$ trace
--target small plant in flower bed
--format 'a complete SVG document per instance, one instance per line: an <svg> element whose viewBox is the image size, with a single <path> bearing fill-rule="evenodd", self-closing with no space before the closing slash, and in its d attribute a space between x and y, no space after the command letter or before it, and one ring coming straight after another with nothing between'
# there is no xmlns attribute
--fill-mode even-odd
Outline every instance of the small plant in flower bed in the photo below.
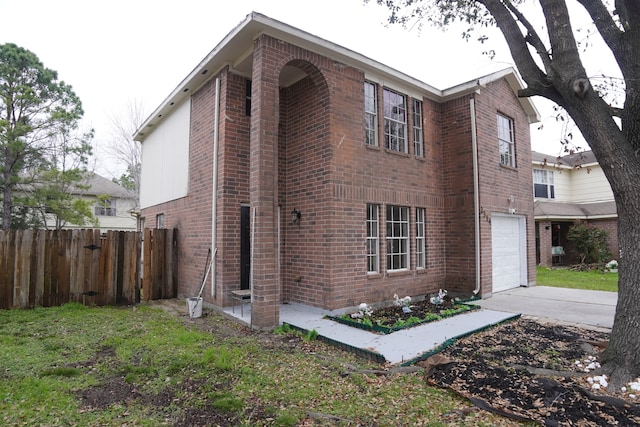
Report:
<svg viewBox="0 0 640 427"><path fill-rule="evenodd" d="M479 308L479 306L464 303L446 296L446 291L440 290L436 297L419 301L414 300L409 297L399 298L394 295L394 305L373 309L370 305L363 303L359 306L359 310L353 313L339 316L326 316L329 318L340 323L366 330L385 334L426 323L436 321Z"/></svg>

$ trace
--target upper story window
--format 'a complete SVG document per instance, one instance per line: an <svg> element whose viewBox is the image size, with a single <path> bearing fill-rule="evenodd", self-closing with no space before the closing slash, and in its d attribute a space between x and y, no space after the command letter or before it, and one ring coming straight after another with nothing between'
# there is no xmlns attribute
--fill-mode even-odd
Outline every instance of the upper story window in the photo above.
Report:
<svg viewBox="0 0 640 427"><path fill-rule="evenodd" d="M386 221L387 262L387 271L400 270L408 269L409 263L409 207L394 206L388 205L386 211L387 216Z"/></svg>
<svg viewBox="0 0 640 427"><path fill-rule="evenodd" d="M364 85L365 105L365 143L369 145L376 146L378 145L377 138L377 106L376 85L365 81Z"/></svg>
<svg viewBox="0 0 640 427"><path fill-rule="evenodd" d="M514 131L513 120L503 115L499 114L497 116L498 137L500 158L500 164L508 166L515 167Z"/></svg>
<svg viewBox="0 0 640 427"><path fill-rule="evenodd" d="M98 205L95 206L94 211L94 215L99 216L116 216L116 201L111 199L106 199L100 201Z"/></svg>
<svg viewBox="0 0 640 427"><path fill-rule="evenodd" d="M407 153L407 113L406 100L405 96L385 88L383 92L384 114L384 130L385 148L390 150Z"/></svg>
<svg viewBox="0 0 640 427"><path fill-rule="evenodd" d="M379 273L379 224L378 220L379 206L374 204L368 204L367 207L366 227L367 231L367 273Z"/></svg>
<svg viewBox="0 0 640 427"><path fill-rule="evenodd" d="M534 169L533 171L534 193L534 198L543 198L554 199L555 197L553 171Z"/></svg>
<svg viewBox="0 0 640 427"><path fill-rule="evenodd" d="M423 127L422 123L423 113L423 106L422 101L417 100L413 99L413 119L414 141L414 155L418 157L424 157L424 150Z"/></svg>

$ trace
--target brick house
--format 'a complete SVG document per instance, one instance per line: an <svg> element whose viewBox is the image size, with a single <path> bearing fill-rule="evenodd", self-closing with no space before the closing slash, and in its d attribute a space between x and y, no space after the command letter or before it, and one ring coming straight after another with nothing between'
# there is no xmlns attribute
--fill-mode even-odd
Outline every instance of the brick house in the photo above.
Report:
<svg viewBox="0 0 640 427"><path fill-rule="evenodd" d="M439 288L465 295L490 296L494 291L535 283L535 249L529 125L539 118L530 99L516 97L523 83L511 68L442 91L357 53L257 13L252 13L225 37L148 118L134 137L142 143L141 217L146 227L171 227L179 229L179 292L184 297L198 294L208 248L216 248L213 275L203 296L206 302L219 309L233 305L232 291L251 289L253 328L269 328L279 325L279 304L293 302L333 310L392 300L393 294L417 296L437 292Z"/></svg>
<svg viewBox="0 0 640 427"><path fill-rule="evenodd" d="M592 151L587 151L558 157L532 151L534 198L534 209L536 229L536 259L538 264L544 266L577 264L580 259L575 247L567 238L568 229L579 220L607 231L609 249L614 259L618 259L619 248L618 243L617 211L612 190Z"/></svg>

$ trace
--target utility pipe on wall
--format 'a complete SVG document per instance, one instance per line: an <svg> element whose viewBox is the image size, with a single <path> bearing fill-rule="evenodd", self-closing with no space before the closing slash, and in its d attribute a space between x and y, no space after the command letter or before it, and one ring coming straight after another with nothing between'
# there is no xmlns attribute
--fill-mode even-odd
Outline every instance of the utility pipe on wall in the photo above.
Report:
<svg viewBox="0 0 640 427"><path fill-rule="evenodd" d="M476 115L474 99L470 98L470 105L471 126L472 140L473 169L474 189L474 207L475 243L475 289L472 294L476 295L479 293L481 284L480 275L480 226L479 219L480 221L479 190L478 161L477 138Z"/></svg>
<svg viewBox="0 0 640 427"><path fill-rule="evenodd" d="M215 298L216 294L216 265L217 243L217 194L218 172L218 156L219 134L219 122L220 82L220 78L217 76L215 83L215 94L214 117L214 133L213 137L214 141L213 155L212 190L212 224L211 247L214 248L213 252L211 281L211 296Z"/></svg>

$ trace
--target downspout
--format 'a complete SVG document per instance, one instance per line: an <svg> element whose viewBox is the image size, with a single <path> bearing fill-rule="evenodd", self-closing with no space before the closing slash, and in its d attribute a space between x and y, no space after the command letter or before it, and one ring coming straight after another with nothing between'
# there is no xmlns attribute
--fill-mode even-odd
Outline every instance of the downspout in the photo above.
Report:
<svg viewBox="0 0 640 427"><path fill-rule="evenodd" d="M213 256L212 263L212 272L211 293L212 297L216 298L216 286L217 236L217 202L218 170L218 156L219 134L219 122L220 82L220 78L217 76L215 84L214 124L214 141L213 155L212 200L212 219L211 242Z"/></svg>
<svg viewBox="0 0 640 427"><path fill-rule="evenodd" d="M481 284L480 275L480 225L479 220L480 216L479 193L478 159L477 140L476 113L474 99L470 98L470 105L471 126L472 142L473 168L474 190L474 207L475 239L475 288L472 294L476 295L479 293Z"/></svg>

